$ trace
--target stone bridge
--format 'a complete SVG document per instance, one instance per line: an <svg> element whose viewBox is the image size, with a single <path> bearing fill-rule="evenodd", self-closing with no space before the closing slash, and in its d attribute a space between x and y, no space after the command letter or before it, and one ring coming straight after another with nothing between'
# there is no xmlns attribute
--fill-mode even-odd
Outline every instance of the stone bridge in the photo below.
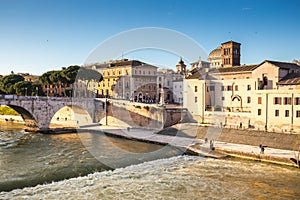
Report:
<svg viewBox="0 0 300 200"><path fill-rule="evenodd" d="M87 112L91 118L93 123L99 123L113 125L110 123L121 123L133 127L139 127L139 126L151 128L161 128L175 124L181 120L182 116L186 111L181 109L167 109L151 104L134 103L123 100L115 100L99 98L76 98L60 97L18 96L8 95L0 99L0 105L6 105L12 108L21 114L26 126L30 129L35 130L47 130L54 115L62 108L66 106L73 108L81 109Z"/></svg>

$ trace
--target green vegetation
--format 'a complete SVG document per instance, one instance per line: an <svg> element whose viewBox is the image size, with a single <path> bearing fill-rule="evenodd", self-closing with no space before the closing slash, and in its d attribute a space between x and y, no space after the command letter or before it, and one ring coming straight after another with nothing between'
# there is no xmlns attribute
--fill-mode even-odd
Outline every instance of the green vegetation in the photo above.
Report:
<svg viewBox="0 0 300 200"><path fill-rule="evenodd" d="M0 106L0 115L13 115L17 116L20 114L17 112L13 109L7 106Z"/></svg>
<svg viewBox="0 0 300 200"><path fill-rule="evenodd" d="M36 95L37 91L38 93L38 95L44 95L43 91L42 90L42 86L40 82L29 82L24 80L24 77L20 76L22 75L11 74L6 76L0 77L0 94L9 94L26 95L31 96Z"/></svg>
<svg viewBox="0 0 300 200"><path fill-rule="evenodd" d="M69 67L62 70L50 71L47 72L42 75L39 79L43 84L56 84L59 82L65 84L71 84L75 82L76 78L82 80L89 80L102 81L103 79L102 75L98 72L97 71L85 68L81 68L80 66L75 65L73 66L69 66Z"/></svg>
<svg viewBox="0 0 300 200"><path fill-rule="evenodd" d="M14 84L21 81L24 81L24 78L23 77L19 75L11 74L12 75L8 75L1 78L0 87L0 89L4 92L8 94L15 94Z"/></svg>
<svg viewBox="0 0 300 200"><path fill-rule="evenodd" d="M103 80L102 75L98 72L94 70L85 68L81 68L80 66L74 65L68 67L61 70L55 70L46 72L40 76L38 81L35 82L25 81L23 76L15 74L11 74L6 76L0 76L0 94L16 94L20 96L34 96L36 95L41 96L45 96L45 93L43 91L43 85L61 85L65 88L64 93L67 96L72 96L73 90L70 85L74 83L77 79L88 81L95 80L93 81L99 82Z"/></svg>

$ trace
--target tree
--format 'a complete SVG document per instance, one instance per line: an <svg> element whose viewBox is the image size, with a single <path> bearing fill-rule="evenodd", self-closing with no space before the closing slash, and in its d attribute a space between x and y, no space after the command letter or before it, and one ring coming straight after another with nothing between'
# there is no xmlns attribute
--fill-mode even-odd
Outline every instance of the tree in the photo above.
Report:
<svg viewBox="0 0 300 200"><path fill-rule="evenodd" d="M70 84L74 83L77 75L80 68L79 66L76 65L70 66L69 67L63 70L62 69L61 76L65 78L66 82L66 83Z"/></svg>
<svg viewBox="0 0 300 200"><path fill-rule="evenodd" d="M97 82L101 82L103 79L102 75L97 71L95 70L85 68L81 67L83 68L80 68L77 75L77 79L81 80L85 80L88 81L88 82L92 80Z"/></svg>
<svg viewBox="0 0 300 200"><path fill-rule="evenodd" d="M17 95L24 96L31 95L33 91L33 86L32 82L25 81L21 81L19 82L14 85L14 89L15 89Z"/></svg>
<svg viewBox="0 0 300 200"><path fill-rule="evenodd" d="M39 82L40 80L42 84L50 85L53 84L52 79L53 81L53 77L51 78L49 77L54 76L52 75L58 72L56 71L49 71L47 72L46 72L39 77Z"/></svg>
<svg viewBox="0 0 300 200"><path fill-rule="evenodd" d="M14 85L19 82L22 81L24 81L24 78L22 76L14 74L10 74L12 75L9 75L2 77L2 80L0 85L0 89L4 91L5 93L10 94L15 94L15 92Z"/></svg>
<svg viewBox="0 0 300 200"><path fill-rule="evenodd" d="M33 82L35 83L32 83L32 91L31 95L33 96L36 95L41 96L45 96L45 93L43 92L41 83L37 82Z"/></svg>

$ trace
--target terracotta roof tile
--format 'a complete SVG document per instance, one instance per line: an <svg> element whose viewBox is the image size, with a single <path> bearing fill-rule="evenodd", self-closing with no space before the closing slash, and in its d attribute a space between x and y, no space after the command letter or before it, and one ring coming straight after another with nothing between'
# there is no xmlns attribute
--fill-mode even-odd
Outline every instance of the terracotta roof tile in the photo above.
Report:
<svg viewBox="0 0 300 200"><path fill-rule="evenodd" d="M280 85L299 85L300 83L300 73L290 73L292 74L288 74L280 80L277 84Z"/></svg>

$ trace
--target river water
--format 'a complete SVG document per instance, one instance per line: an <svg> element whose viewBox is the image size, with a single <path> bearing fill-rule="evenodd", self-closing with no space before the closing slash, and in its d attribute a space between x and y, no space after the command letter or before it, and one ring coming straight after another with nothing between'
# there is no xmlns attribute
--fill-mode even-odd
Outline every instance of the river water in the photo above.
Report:
<svg viewBox="0 0 300 200"><path fill-rule="evenodd" d="M36 133L27 133L23 131L21 126L1 125L0 138L0 190L10 192L0 192L0 199L140 199L300 199L300 169L237 159L228 159L220 160L188 156L178 156L183 153L179 150L152 144L146 144L140 142L108 137L102 134L84 132L77 134L44 135ZM96 145L99 155L91 155L87 149L95 149ZM50 182L78 176L82 177L52 183ZM12 189L38 185L36 184L51 183L17 190ZM84 145L81 140L85 140Z"/></svg>

